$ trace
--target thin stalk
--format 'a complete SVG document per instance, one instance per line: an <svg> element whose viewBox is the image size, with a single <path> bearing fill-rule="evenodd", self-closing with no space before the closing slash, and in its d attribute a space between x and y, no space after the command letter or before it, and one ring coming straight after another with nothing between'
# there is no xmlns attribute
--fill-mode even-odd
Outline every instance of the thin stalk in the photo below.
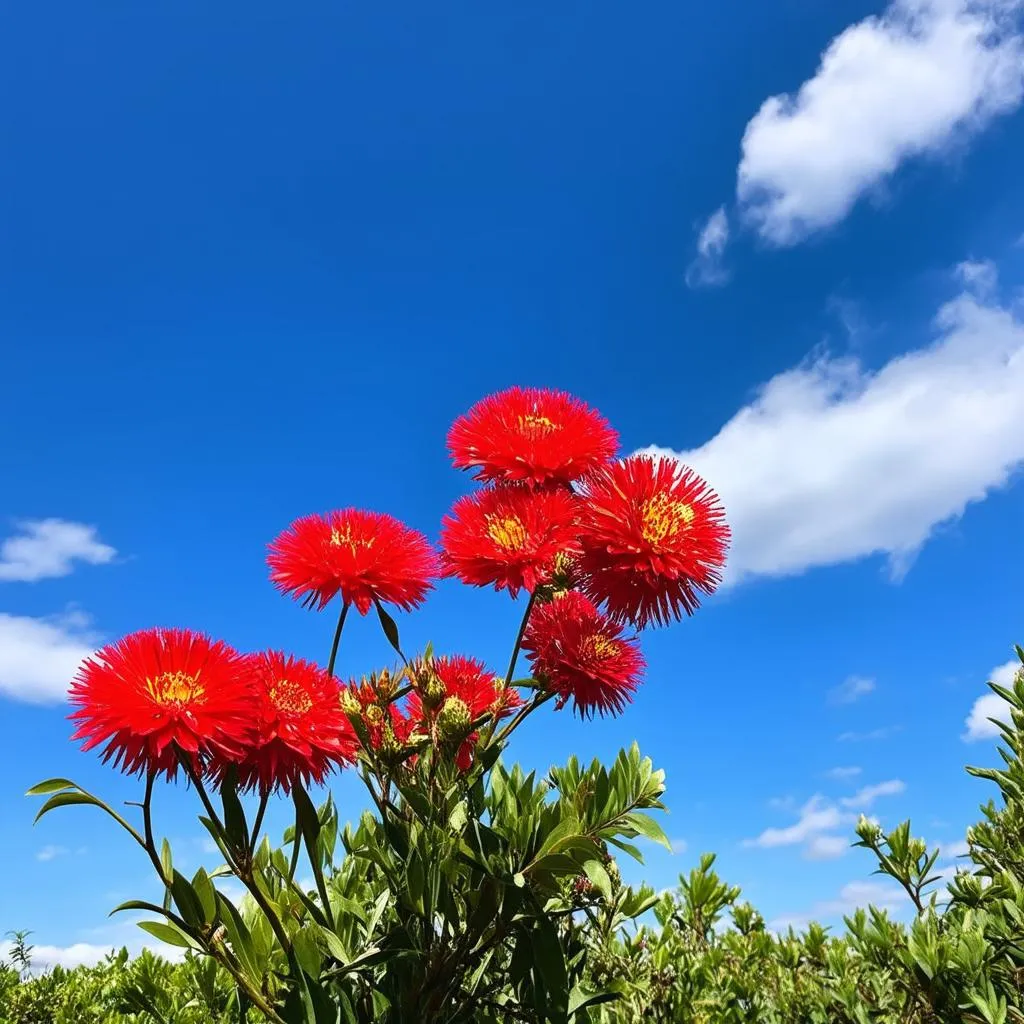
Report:
<svg viewBox="0 0 1024 1024"><path fill-rule="evenodd" d="M346 600L343 604L337 623L327 668L327 674L333 678L336 659L343 629L349 608L349 604Z"/></svg>
<svg viewBox="0 0 1024 1024"><path fill-rule="evenodd" d="M249 853L250 859L255 856L258 841L258 837L268 805L270 795L269 790L261 795L261 796L253 826Z"/></svg>
<svg viewBox="0 0 1024 1024"><path fill-rule="evenodd" d="M156 774L150 770L147 775L144 799L142 806L145 840L144 846L162 882L166 887L170 885L171 881L165 877L163 866L155 847L155 842L152 825L151 803Z"/></svg>
<svg viewBox="0 0 1024 1024"><path fill-rule="evenodd" d="M515 668L521 648L525 633L536 599L536 590L529 596L512 650L504 682L505 688L509 687L514 676ZM486 733L483 746L488 748L494 735L498 719L494 715ZM507 735L507 731L501 735Z"/></svg>

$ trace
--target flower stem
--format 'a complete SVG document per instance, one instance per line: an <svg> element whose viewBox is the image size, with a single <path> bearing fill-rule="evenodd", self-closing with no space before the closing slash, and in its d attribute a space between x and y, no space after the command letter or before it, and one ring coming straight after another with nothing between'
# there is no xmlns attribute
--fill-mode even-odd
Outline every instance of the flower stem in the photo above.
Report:
<svg viewBox="0 0 1024 1024"><path fill-rule="evenodd" d="M516 665L526 630L536 599L536 591L530 593L511 654L509 663L504 682L506 688L510 685L514 675ZM483 746L488 748L493 738L498 719L495 714L491 720L486 733ZM502 734L504 738L510 730L506 729Z"/></svg>
<svg viewBox="0 0 1024 1024"><path fill-rule="evenodd" d="M258 841L258 837L269 801L269 790L261 795L261 796L253 826L252 831L249 853L250 858L255 856Z"/></svg>
<svg viewBox="0 0 1024 1024"><path fill-rule="evenodd" d="M349 608L349 604L346 600L343 605L339 615L327 668L328 675L333 677L336 659L341 636Z"/></svg>

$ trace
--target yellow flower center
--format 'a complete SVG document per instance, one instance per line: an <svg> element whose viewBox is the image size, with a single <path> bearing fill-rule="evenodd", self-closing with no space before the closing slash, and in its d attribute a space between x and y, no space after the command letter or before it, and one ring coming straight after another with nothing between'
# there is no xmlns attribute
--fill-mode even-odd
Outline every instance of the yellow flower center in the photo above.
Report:
<svg viewBox="0 0 1024 1024"><path fill-rule="evenodd" d="M376 540L372 537L366 538L361 537L357 538L352 535L351 527L346 526L344 529L332 528L330 540L330 544L335 547L346 546L354 553L361 548L371 548Z"/></svg>
<svg viewBox="0 0 1024 1024"><path fill-rule="evenodd" d="M147 679L146 684L148 690L153 699L159 704L181 706L203 696L205 688L198 682L198 673L193 675L180 671L174 672L165 672L153 679Z"/></svg>
<svg viewBox="0 0 1024 1024"><path fill-rule="evenodd" d="M525 547L527 539L527 532L521 520L517 517L511 516L506 517L495 516L487 518L487 533L491 540L507 551L518 551Z"/></svg>
<svg viewBox="0 0 1024 1024"><path fill-rule="evenodd" d="M303 714L309 712L313 706L313 702L307 690L300 685L288 679L281 679L276 681L270 686L268 694L270 702L278 712L294 714Z"/></svg>
<svg viewBox="0 0 1024 1024"><path fill-rule="evenodd" d="M367 723L371 725L379 725L384 719L384 714L382 709L377 705L371 705L365 709L364 717Z"/></svg>
<svg viewBox="0 0 1024 1024"><path fill-rule="evenodd" d="M619 645L617 641L600 634L591 634L583 639L580 646L580 653L582 658L588 660L603 661L615 656L619 653Z"/></svg>
<svg viewBox="0 0 1024 1024"><path fill-rule="evenodd" d="M530 438L545 437L560 429L560 425L540 414L531 413L520 416L518 421L519 427L523 434Z"/></svg>
<svg viewBox="0 0 1024 1024"><path fill-rule="evenodd" d="M659 494L643 503L640 514L640 528L643 539L649 544L656 545L673 538L690 524L696 516L691 505L671 498L663 494Z"/></svg>

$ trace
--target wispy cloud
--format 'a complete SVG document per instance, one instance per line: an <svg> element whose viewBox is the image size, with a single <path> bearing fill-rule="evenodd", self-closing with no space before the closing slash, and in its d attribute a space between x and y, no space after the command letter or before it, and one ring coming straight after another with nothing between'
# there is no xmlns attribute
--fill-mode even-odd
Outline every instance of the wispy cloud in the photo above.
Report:
<svg viewBox="0 0 1024 1024"><path fill-rule="evenodd" d="M901 726L887 726L865 731L847 731L840 734L837 738L839 742L873 742L886 740L891 738L902 730Z"/></svg>
<svg viewBox="0 0 1024 1024"><path fill-rule="evenodd" d="M893 779L877 784L863 787L852 796L841 798L840 802L844 807L865 810L871 807L878 797L897 795L905 791L906 785L902 780Z"/></svg>
<svg viewBox="0 0 1024 1024"><path fill-rule="evenodd" d="M851 704L877 689L874 679L858 676L850 676L841 684L829 691L829 701L834 704Z"/></svg>
<svg viewBox="0 0 1024 1024"><path fill-rule="evenodd" d="M855 766L841 766L830 769L826 774L829 778L841 781L845 781L856 777L862 773L862 768Z"/></svg>
<svg viewBox="0 0 1024 1024"><path fill-rule="evenodd" d="M54 518L25 521L18 523L20 534L5 539L0 547L0 581L34 582L42 579L65 576L72 573L75 561L96 565L112 562L117 553L114 548L99 541L95 527Z"/></svg>
<svg viewBox="0 0 1024 1024"><path fill-rule="evenodd" d="M39 850L36 854L36 859L40 861L47 862L68 854L70 852L66 847L55 845L46 845Z"/></svg>
<svg viewBox="0 0 1024 1024"><path fill-rule="evenodd" d="M816 903L808 912L781 916L770 922L769 927L772 931L781 932L791 927L798 930L803 928L813 921L828 921L848 915L861 908L865 909L870 905L883 910L893 911L901 909L909 903L909 896L903 889L893 883L877 881L853 881L843 886L836 898Z"/></svg>
<svg viewBox="0 0 1024 1024"><path fill-rule="evenodd" d="M687 284L691 287L723 285L729 280L729 274L722 262L729 238L729 221L724 207L719 207L702 226L699 232L697 242L697 255L688 268L686 276Z"/></svg>

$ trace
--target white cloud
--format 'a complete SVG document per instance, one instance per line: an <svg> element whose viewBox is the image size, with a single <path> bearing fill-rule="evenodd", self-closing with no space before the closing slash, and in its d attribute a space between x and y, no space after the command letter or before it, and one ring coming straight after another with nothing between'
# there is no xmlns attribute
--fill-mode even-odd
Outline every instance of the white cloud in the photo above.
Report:
<svg viewBox="0 0 1024 1024"><path fill-rule="evenodd" d="M853 824L857 818L853 815L844 813L836 806L828 803L819 795L815 795L800 809L798 822L784 828L767 828L755 838L744 840L742 846L768 849L796 845L805 845L807 855L821 857L822 852L828 848L831 838L825 836L837 828Z"/></svg>
<svg viewBox="0 0 1024 1024"><path fill-rule="evenodd" d="M682 838L675 838L671 840L671 849L674 854L680 854L685 853L688 848L688 843L686 839Z"/></svg>
<svg viewBox="0 0 1024 1024"><path fill-rule="evenodd" d="M851 847L851 841L844 836L824 834L812 837L805 850L806 857L811 860L827 860L836 858L843 855Z"/></svg>
<svg viewBox="0 0 1024 1024"><path fill-rule="evenodd" d="M856 676L851 676L841 684L830 691L829 698L832 703L839 704L847 704L854 703L862 697L874 691L876 687L875 680L868 678Z"/></svg>
<svg viewBox="0 0 1024 1024"><path fill-rule="evenodd" d="M899 578L938 526L962 516L968 504L1007 484L1024 461L1024 328L1008 309L985 304L966 292L942 307L937 319L937 341L891 360L875 373L865 369L856 358L823 356L777 375L706 444L688 452L650 446L647 453L681 460L710 481L722 498L734 534L726 581L733 584L755 576L783 577L880 553L888 556L891 576Z"/></svg>
<svg viewBox="0 0 1024 1024"><path fill-rule="evenodd" d="M771 244L790 245L843 219L861 196L879 188L908 158L940 154L984 128L993 118L1017 108L1024 93L1024 44L1018 16L1021 0L896 0L879 16L871 16L843 30L825 49L815 74L796 93L769 97L745 128L737 177L737 195L742 215Z"/></svg>
<svg viewBox="0 0 1024 1024"><path fill-rule="evenodd" d="M1010 721L1010 706L996 693L990 692L976 700L966 721L967 730L962 737L966 742L990 738L1000 735L998 727L990 719L1006 722ZM1016 658L993 669L990 674L991 681L1006 688L1012 688L1015 674L1021 667L1021 662Z"/></svg>
<svg viewBox="0 0 1024 1024"><path fill-rule="evenodd" d="M72 572L75 560L95 565L109 563L117 555L114 548L99 541L95 527L54 518L43 519L18 523L22 534L7 538L0 546L0 581L34 582L42 579L65 576Z"/></svg>
<svg viewBox="0 0 1024 1024"><path fill-rule="evenodd" d="M906 789L905 783L898 779L892 779L878 784L866 786L862 788L850 797L841 798L840 803L846 808L865 809L870 807L876 799L883 796L898 795Z"/></svg>
<svg viewBox="0 0 1024 1024"><path fill-rule="evenodd" d="M65 847L54 845L46 845L37 852L36 857L37 860L45 862L53 860L60 856L67 855L70 851Z"/></svg>
<svg viewBox="0 0 1024 1024"><path fill-rule="evenodd" d="M688 268L686 276L687 284L691 287L720 285L727 282L729 275L721 262L729 239L729 221L723 205L715 211L704 224L699 233L697 243L697 255Z"/></svg>
<svg viewBox="0 0 1024 1024"><path fill-rule="evenodd" d="M84 618L80 613L50 620L0 613L0 696L36 703L56 702L64 699L68 686L82 661L96 650L95 638L87 631Z"/></svg>
<svg viewBox="0 0 1024 1024"><path fill-rule="evenodd" d="M859 766L839 766L831 769L825 774L830 778L842 781L848 780L857 776L863 771Z"/></svg>

